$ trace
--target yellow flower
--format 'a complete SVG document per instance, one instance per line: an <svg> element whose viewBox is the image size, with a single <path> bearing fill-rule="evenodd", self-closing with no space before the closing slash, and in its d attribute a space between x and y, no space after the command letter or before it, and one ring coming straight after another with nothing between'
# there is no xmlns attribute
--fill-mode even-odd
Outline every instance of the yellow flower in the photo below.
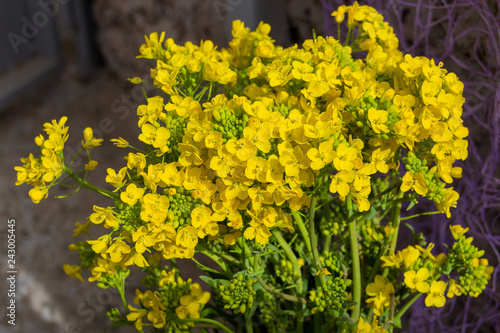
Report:
<svg viewBox="0 0 500 333"><path fill-rule="evenodd" d="M147 248L152 246L156 243L152 235L151 236L145 226L142 226L138 229L132 235L132 241L135 242L135 249L138 253L142 254Z"/></svg>
<svg viewBox="0 0 500 333"><path fill-rule="evenodd" d="M382 151L380 148L379 148L372 152L371 160L373 164L374 163L377 170L382 173L387 173L389 170L389 166L388 166L386 161L388 161L391 153L391 149L386 149Z"/></svg>
<svg viewBox="0 0 500 333"><path fill-rule="evenodd" d="M385 133L389 131L388 127L384 124L387 122L388 118L388 112L384 110L377 110L374 108L370 108L368 111L368 118L370 122L372 128L375 133Z"/></svg>
<svg viewBox="0 0 500 333"><path fill-rule="evenodd" d="M88 219L87 222L83 224L79 223L81 222L76 222L75 225L76 227L73 232L73 237L77 237L78 235L82 235L87 233L89 229L90 225L90 221Z"/></svg>
<svg viewBox="0 0 500 333"><path fill-rule="evenodd" d="M420 256L420 251L411 245L401 251L401 252L404 262L405 269L411 267Z"/></svg>
<svg viewBox="0 0 500 333"><path fill-rule="evenodd" d="M357 155L357 150L352 147L348 147L345 143L341 143L338 147L336 153L333 163L335 168L340 171L345 170L349 171L353 169L354 165L354 161Z"/></svg>
<svg viewBox="0 0 500 333"><path fill-rule="evenodd" d="M425 305L428 307L434 306L439 308L444 306L446 301L446 297L445 299L444 294L447 284L443 281L433 281L431 286L430 287L430 291L425 299Z"/></svg>
<svg viewBox="0 0 500 333"><path fill-rule="evenodd" d="M90 160L89 162L85 164L84 169L89 171L93 170L97 167L98 163L98 162L94 160Z"/></svg>
<svg viewBox="0 0 500 333"><path fill-rule="evenodd" d="M64 264L63 267L65 274L66 274L71 277L77 278L78 279L82 282L84 282L81 273L81 267L77 265L74 265Z"/></svg>
<svg viewBox="0 0 500 333"><path fill-rule="evenodd" d="M446 188L443 197L439 203L436 206L441 213L445 213L448 218L452 217L451 216L450 209L451 207L455 208L459 197L459 194L451 188Z"/></svg>
<svg viewBox="0 0 500 333"><path fill-rule="evenodd" d="M207 303L210 298L210 293L206 291L203 291L198 283L193 283L191 288L191 292L189 295L185 295L180 298L180 306L176 308L176 312L177 316L181 319L185 319L189 314L189 318L200 318L199 312L200 306Z"/></svg>
<svg viewBox="0 0 500 333"><path fill-rule="evenodd" d="M401 263L403 262L403 259L401 251L399 251L395 254L393 254L389 256L382 256L381 259L384 263L382 266L383 267L392 267L399 268Z"/></svg>
<svg viewBox="0 0 500 333"><path fill-rule="evenodd" d="M331 275L331 274L328 270L327 268L323 268L317 272L316 275L317 276L324 276Z"/></svg>
<svg viewBox="0 0 500 333"><path fill-rule="evenodd" d="M450 230L454 239L457 240L461 238L469 229L469 227L465 228L464 228L460 225L450 225Z"/></svg>
<svg viewBox="0 0 500 333"><path fill-rule="evenodd" d="M93 136L93 132L92 128L88 127L84 129L84 141L82 141L82 147L85 149L89 149L100 146L103 139L98 139Z"/></svg>
<svg viewBox="0 0 500 333"><path fill-rule="evenodd" d="M147 315L148 311L147 309L139 309L135 308L130 305L127 307L129 307L130 313L127 314L127 320L134 323L135 328L140 331L143 328L142 319L144 317Z"/></svg>
<svg viewBox="0 0 500 333"><path fill-rule="evenodd" d="M463 287L457 283L458 282L450 278L449 283L449 285L447 295L448 298L453 298L454 296L458 296L462 295L463 291Z"/></svg>
<svg viewBox="0 0 500 333"><path fill-rule="evenodd" d="M386 281L384 277L380 275L376 275L374 282L368 284L366 288L366 294L371 297L366 300L369 306L373 308L374 312L377 316L381 316L384 312L384 308L390 305L391 296L395 293L394 287L392 283Z"/></svg>
<svg viewBox="0 0 500 333"><path fill-rule="evenodd" d="M110 260L114 263L119 263L123 259L125 255L131 252L130 246L128 244L121 240L117 240L111 245L109 247L106 251L106 253L110 256Z"/></svg>
<svg viewBox="0 0 500 333"><path fill-rule="evenodd" d="M144 188L139 188L134 184L129 184L127 187L125 192L121 192L120 195L120 199L127 204L132 206L136 204L137 200L138 200L143 197L145 190Z"/></svg>
<svg viewBox="0 0 500 333"><path fill-rule="evenodd" d="M113 208L110 207L106 208L99 207L95 205L93 207L94 211L95 212L91 214L89 218L92 223L96 224L100 224L104 222L105 220L105 226L107 227L111 227L113 228L118 227L119 221L114 215L113 212Z"/></svg>
<svg viewBox="0 0 500 333"><path fill-rule="evenodd" d="M423 196L427 195L428 189L428 188L426 184L426 181L422 173L418 172L418 173L414 175L411 171L407 171L403 177L401 187L400 186L401 191L406 192L410 190L411 189Z"/></svg>
<svg viewBox="0 0 500 333"><path fill-rule="evenodd" d="M336 174L332 179L329 189L331 193L336 193L338 192L341 196L345 197L349 194L350 188L350 184L354 181L356 174L353 170L348 171L342 170Z"/></svg>
<svg viewBox="0 0 500 333"><path fill-rule="evenodd" d="M411 270L404 273L404 277L405 277L404 281L407 286L412 289L417 289L418 292L423 293L427 293L429 290L429 285L426 281L430 276L429 270L425 267L419 269L418 272Z"/></svg>
<svg viewBox="0 0 500 333"><path fill-rule="evenodd" d="M108 175L107 175L105 180L116 188L114 191L118 191L121 187L123 187L125 183L124 179L127 171L127 167L122 167L124 168L120 169L118 173L114 170L110 168L107 169Z"/></svg>
<svg viewBox="0 0 500 333"><path fill-rule="evenodd" d="M311 162L310 167L314 170L319 170L323 168L327 164L332 162L336 154L332 147L332 143L329 141L324 141L319 145L318 149L312 148L307 151L307 155Z"/></svg>
<svg viewBox="0 0 500 333"><path fill-rule="evenodd" d="M139 140L156 148L160 148L161 152L164 153L168 151L167 142L171 135L170 130L164 127L155 128L152 124L144 124L141 128L142 133L138 136Z"/></svg>
<svg viewBox="0 0 500 333"><path fill-rule="evenodd" d="M129 147L129 142L121 137L117 138L110 139L110 140L114 145L120 148L125 148Z"/></svg>

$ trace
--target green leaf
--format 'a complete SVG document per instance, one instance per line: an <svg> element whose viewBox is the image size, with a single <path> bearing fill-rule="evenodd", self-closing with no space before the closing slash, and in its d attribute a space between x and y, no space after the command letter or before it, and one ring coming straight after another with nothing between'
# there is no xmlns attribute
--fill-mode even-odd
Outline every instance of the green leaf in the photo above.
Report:
<svg viewBox="0 0 500 333"><path fill-rule="evenodd" d="M269 242L266 245L266 249L269 249L276 252L277 253L281 252L280 251L279 248L278 248Z"/></svg>
<svg viewBox="0 0 500 333"><path fill-rule="evenodd" d="M406 209L406 211L408 211L413 208L416 203L417 202L411 201L409 205Z"/></svg>
<svg viewBox="0 0 500 333"><path fill-rule="evenodd" d="M247 276L250 278L254 277L259 275L259 276L263 274L265 272L264 268L260 268L259 270L250 274L247 273Z"/></svg>
<svg viewBox="0 0 500 333"><path fill-rule="evenodd" d="M405 226L411 230L413 238L415 236L415 232L414 228L410 225L411 224L405 223Z"/></svg>
<svg viewBox="0 0 500 333"><path fill-rule="evenodd" d="M365 218L368 220L370 220L374 218L378 213L378 212L372 205L370 208L370 214Z"/></svg>
<svg viewBox="0 0 500 333"><path fill-rule="evenodd" d="M217 290L220 285L229 286L230 282L228 280L222 279L214 279L208 276L203 276L203 275L199 277L201 279L208 284L212 288Z"/></svg>

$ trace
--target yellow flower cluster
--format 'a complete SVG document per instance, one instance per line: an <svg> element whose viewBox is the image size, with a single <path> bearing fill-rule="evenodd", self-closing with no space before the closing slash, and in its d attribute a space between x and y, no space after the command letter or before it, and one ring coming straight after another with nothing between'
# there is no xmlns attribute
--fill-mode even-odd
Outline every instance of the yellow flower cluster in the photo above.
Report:
<svg viewBox="0 0 500 333"><path fill-rule="evenodd" d="M47 134L49 138L45 138L42 134L35 138L35 142L40 148L41 154L38 158L31 154L26 158L22 158L23 166L16 166L15 169L17 172L17 180L16 185L20 185L25 183L34 187L28 192L34 203L39 203L42 199L47 197L50 183L59 177L63 171L62 161L59 153L64 149L64 144L68 138L68 128L65 124L68 117L62 117L59 122L53 120L52 123L44 123L44 130Z"/></svg>
<svg viewBox="0 0 500 333"><path fill-rule="evenodd" d="M64 162L62 153L65 143L69 136L68 132L69 128L65 125L68 118L64 116L58 121L54 120L50 123L45 123L43 126L48 138L46 138L41 134L35 138L35 142L40 149L41 154L38 158L31 154L26 158L20 158L24 165L13 168L17 171L17 180L16 185L20 185L25 183L34 187L29 191L29 195L34 203L39 203L42 199L47 198L48 194L49 188L53 186L64 171ZM87 127L84 131L84 139L82 142L82 149L87 150L99 146L103 139L98 139L93 136L93 130ZM98 164L94 161L90 161L88 170L92 170Z"/></svg>
<svg viewBox="0 0 500 333"><path fill-rule="evenodd" d="M18 184L27 183L34 186L29 195L38 203L63 171L82 185L116 200L111 207L94 206L86 225L77 225L76 235L87 232L89 222L106 227L110 233L72 246L84 252L82 266L65 265L65 273L82 280L81 267L87 267L93 275L88 279L105 285L111 277L125 275L129 266L137 266L151 274L147 292L137 291L135 302L140 308L129 307L126 318L140 331L144 325L182 332L189 318L196 319L211 296L196 283L185 281L159 267L161 259L192 259L197 249L213 259L224 272L198 265L229 279L237 269L246 275L251 292L256 278L264 289L286 299L305 300L307 274L316 273L316 289L310 297L324 310L340 318L351 306L347 299L345 276L332 276L325 263L329 262L335 275L352 265L353 293L352 319L357 321L356 332L385 332L374 316L371 325L361 317L360 308L364 301L378 318L402 301L400 287L426 295L426 306L444 307L446 297L469 293L474 295L485 287L491 271L481 253L462 235L467 231L456 226L451 229L457 242L449 256L430 254L434 244L410 246L395 253L401 201L415 201L421 196L433 201L440 212L450 216L450 208L455 207L459 194L447 185L461 176L461 169L453 164L467 157L467 130L462 124L463 84L432 59L401 54L395 32L373 7L355 5L340 7L332 15L339 24L347 18L348 33L344 43L331 37L317 37L287 48L274 45L268 24L260 23L253 32L240 21L233 22L232 39L227 49L219 49L210 41L178 45L164 34L152 33L140 49L141 57L157 62L151 73L152 84L158 89L158 96L150 96L137 108L139 135L145 149L135 148L122 138L112 140L119 148L134 148L125 158L127 164L118 170L108 169L106 179L113 192L95 187L71 172L71 165L66 165L62 151L68 136L65 118L44 126L49 138L37 137L36 142L41 148L42 156L23 159L24 167L18 167ZM358 252L358 237L365 262L376 261L362 297ZM351 260L329 256L330 245L346 239L348 224ZM285 295L265 282L296 282L296 296ZM84 131L83 151L101 145L89 128ZM277 279L251 271L248 265L257 271L261 263L264 271L279 262ZM448 277L453 268L463 275L458 282ZM390 254L379 258L380 254L392 240ZM381 224L390 209L393 223ZM318 254L318 240L325 242L322 257ZM405 275L402 283L387 271ZM97 166L90 158L85 173ZM467 288L465 282L477 278L478 282ZM266 254L251 256L265 248ZM267 254L277 255L268 263ZM142 79L134 78L131 83L142 83ZM447 274L447 282L437 280ZM225 251L224 261L217 256ZM378 275L381 261L384 272Z"/></svg>
<svg viewBox="0 0 500 333"><path fill-rule="evenodd" d="M469 293L473 296L478 296L488 281L493 270L493 266L488 266L488 260L481 257L484 251L479 251L470 245L472 238L465 238L464 234L469 230L459 225L452 225L450 230L456 242L451 248L448 256L444 253L434 256L431 252L434 247L432 242L425 248L418 245L414 246L410 245L398 252L389 256L382 256L381 260L385 263L381 266L399 269L404 275L404 283L411 291L426 294L425 303L427 307L443 307L446 301L446 297L451 298L462 295L467 291L475 289ZM459 273L460 281L449 278L447 282L437 280L444 274L449 277L452 269ZM382 286L381 277L375 277L375 282L368 285L366 291L369 296L374 296L369 293L376 286ZM475 283L463 283L470 278L481 282ZM374 314L378 313L374 307Z"/></svg>

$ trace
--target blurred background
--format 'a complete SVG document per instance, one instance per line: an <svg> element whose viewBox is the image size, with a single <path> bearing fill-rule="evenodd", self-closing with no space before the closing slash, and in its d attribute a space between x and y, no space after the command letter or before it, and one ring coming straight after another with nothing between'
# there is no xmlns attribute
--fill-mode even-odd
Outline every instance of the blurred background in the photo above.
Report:
<svg viewBox="0 0 500 333"><path fill-rule="evenodd" d="M151 63L135 58L146 34L164 31L179 44L209 39L221 47L227 47L232 19L241 19L252 29L261 21L271 24L271 36L284 48L312 37L313 28L317 35L336 35L336 26L329 14L344 1L320 0L148 0L1 0L0 5L0 146L2 160L0 178L1 246L0 265L3 277L7 269L7 220L16 219L16 267L17 271L16 310L16 326L7 325L4 305L0 306L0 332L102 332L108 321L105 313L118 304L118 295L66 276L62 268L64 263L77 264L78 258L68 250L75 221L85 222L95 204L102 203L89 191L84 190L65 200L44 200L37 206L28 198L28 186L15 187L14 165L22 165L19 159L37 151L33 138L42 132L42 124L66 115L69 119L70 137L66 146L69 153L76 150L85 127L93 127L95 135L104 139L103 146L94 150L92 157L100 163L89 178L91 182L104 185L106 168L122 168L123 153L109 143L109 139L121 136L128 139L138 136L136 109L144 100L142 89L129 83L126 78L138 76L147 80ZM478 298L455 302L441 309L427 309L421 303L405 318L412 332L494 332L500 330L500 294L497 284L499 271L500 227L497 223L500 215L500 172L498 167L500 143L500 35L499 1L458 0L451 3L429 0L413 1L359 1L376 7L393 26L404 51L415 56L422 55L444 62L445 68L458 74L465 85L464 119L471 132L469 158L464 164L463 178L455 185L462 197L451 219L435 216L413 224L443 251L439 244L447 239L449 223L461 223L470 227L479 247L485 249L495 271L486 293ZM7 285L2 277L0 303L7 304ZM131 298L139 282L136 278L127 287ZM122 327L114 327L107 332L132 332ZM51 191L50 195L64 195L64 191Z"/></svg>

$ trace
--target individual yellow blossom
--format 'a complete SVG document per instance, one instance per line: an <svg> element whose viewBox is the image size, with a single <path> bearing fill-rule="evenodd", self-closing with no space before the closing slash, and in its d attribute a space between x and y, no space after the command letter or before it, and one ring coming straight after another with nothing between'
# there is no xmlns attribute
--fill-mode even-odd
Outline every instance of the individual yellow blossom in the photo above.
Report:
<svg viewBox="0 0 500 333"><path fill-rule="evenodd" d="M127 266L135 265L141 268L150 266L149 265L149 264L145 258L142 253L137 252L137 250L134 250L126 256L129 258L123 263L126 267Z"/></svg>
<svg viewBox="0 0 500 333"><path fill-rule="evenodd" d="M142 318L146 316L147 316L148 310L146 309L139 309L135 308L130 305L128 305L130 312L126 315L127 320L134 323L134 327L138 330L141 331L143 327Z"/></svg>
<svg viewBox="0 0 500 333"><path fill-rule="evenodd" d="M464 228L460 225L450 225L450 230L454 239L457 240L461 238L469 229L469 227L465 228Z"/></svg>
<svg viewBox="0 0 500 333"><path fill-rule="evenodd" d="M162 153L168 152L167 141L171 135L170 130L164 127L155 128L152 124L144 124L141 128L142 132L139 136L139 140L140 140L147 144L151 145L155 148L159 148Z"/></svg>
<svg viewBox="0 0 500 333"><path fill-rule="evenodd" d="M323 276L332 275L328 270L327 268L323 268L317 272L316 275L317 276Z"/></svg>
<svg viewBox="0 0 500 333"><path fill-rule="evenodd" d="M163 110L163 98L159 96L154 96L156 97L151 97L147 99L147 105L142 105L138 106L137 110L137 114L140 118L138 124L138 126L142 128L145 123L148 122L153 125L156 122ZM148 126L145 130L152 128Z"/></svg>
<svg viewBox="0 0 500 333"><path fill-rule="evenodd" d="M124 168L120 169L118 173L113 169L109 168L107 169L108 175L107 175L105 180L116 188L115 191L117 191L125 185L125 176L127 171L127 167L122 167Z"/></svg>
<svg viewBox="0 0 500 333"><path fill-rule="evenodd" d="M325 141L320 144L318 148L312 148L308 150L307 155L311 162L310 167L314 170L320 170L327 164L332 162L336 154L333 150L331 142Z"/></svg>
<svg viewBox="0 0 500 333"><path fill-rule="evenodd" d="M98 139L93 136L93 132L92 128L88 127L84 129L84 139L82 142L82 147L85 149L89 149L94 148L100 146L103 139Z"/></svg>
<svg viewBox="0 0 500 333"><path fill-rule="evenodd" d="M291 65L287 65L283 66L278 70L273 69L268 72L269 83L270 87L283 86L289 82L293 77L291 73L292 67Z"/></svg>
<svg viewBox="0 0 500 333"><path fill-rule="evenodd" d="M361 316L359 319L358 323L354 329L353 333L385 333L387 332L384 328L380 327L376 316L373 316L372 322L371 326L369 322L365 322L363 318Z"/></svg>
<svg viewBox="0 0 500 333"><path fill-rule="evenodd" d="M203 163L203 159L201 158L199 149L195 146L190 144L187 144L179 143L178 147L181 154L178 161L183 166L189 166L193 164L197 165L201 165Z"/></svg>
<svg viewBox="0 0 500 333"><path fill-rule="evenodd" d="M105 222L105 226L114 228L118 226L119 221L114 214L113 209L112 207L104 208L94 205L93 207L94 211L95 212L90 215L89 219L92 223L96 224L100 224L104 222Z"/></svg>
<svg viewBox="0 0 500 333"><path fill-rule="evenodd" d="M353 170L349 171L343 170L336 174L332 179L329 189L331 193L337 193L344 197L349 194L350 188L350 184L354 181L356 174Z"/></svg>
<svg viewBox="0 0 500 333"><path fill-rule="evenodd" d="M392 267L399 268L401 263L403 262L403 257L401 251L398 251L398 253L389 255L390 256L382 256L381 259L384 263L382 266L383 267Z"/></svg>
<svg viewBox="0 0 500 333"><path fill-rule="evenodd" d="M446 301L444 294L447 284L443 281L433 281L428 294L425 299L425 305L428 307L434 306L439 308L444 306Z"/></svg>
<svg viewBox="0 0 500 333"><path fill-rule="evenodd" d="M135 231L132 235L132 241L135 242L135 249L138 253L142 254L147 248L153 246L155 243L154 237L151 235L149 233L145 226L141 226L140 228Z"/></svg>
<svg viewBox="0 0 500 333"><path fill-rule="evenodd" d="M126 148L130 146L128 141L124 139L121 137L117 138L110 139L110 140L114 145L120 148Z"/></svg>
<svg viewBox="0 0 500 333"><path fill-rule="evenodd" d="M392 294L393 296L395 292L394 287L392 283L386 281L384 277L380 275L376 275L374 282L368 284L366 288L366 292L369 297L366 301L369 305L369 306L373 308L374 312L377 316L381 316L384 312L384 308L390 305Z"/></svg>
<svg viewBox="0 0 500 333"><path fill-rule="evenodd" d="M388 149L382 150L379 148L372 152L371 160L373 164L374 163L377 170L382 173L386 173L389 171L389 167L387 164L387 160L388 162L391 153L391 149Z"/></svg>
<svg viewBox="0 0 500 333"><path fill-rule="evenodd" d="M73 237L78 237L76 236L82 235L88 233L88 232L90 225L90 221L88 220L83 224L79 223L81 222L76 222L75 225L76 227L73 232Z"/></svg>
<svg viewBox="0 0 500 333"><path fill-rule="evenodd" d="M420 251L411 245L401 251L405 268L408 268L412 266L420 256Z"/></svg>
<svg viewBox="0 0 500 333"><path fill-rule="evenodd" d="M386 123L388 119L388 112L384 110L377 110L374 108L370 108L368 111L368 118L370 122L372 128L375 133L385 133L389 131L388 127L387 127Z"/></svg>
<svg viewBox="0 0 500 333"><path fill-rule="evenodd" d="M207 235L213 236L217 235L219 231L219 227L217 223L212 219L212 212L209 207L201 206L203 207L198 207L194 209L191 213L191 225L199 230L198 231L197 234L199 238L203 238Z"/></svg>
<svg viewBox="0 0 500 333"><path fill-rule="evenodd" d="M121 240L117 240L107 248L106 253L109 255L110 259L113 263L117 263L121 262L125 255L126 255L131 252L130 246L128 244Z"/></svg>
<svg viewBox="0 0 500 333"><path fill-rule="evenodd" d="M64 264L63 267L65 274L71 277L77 278L78 279L82 282L84 282L81 273L81 266L75 265Z"/></svg>
<svg viewBox="0 0 500 333"><path fill-rule="evenodd" d="M162 32L160 36L159 37L157 32L154 32L149 35L149 39L146 35L145 37L146 43L142 45L141 44L140 51L141 55L137 56L137 58L141 58L152 59L158 51L162 49L161 44L164 40L165 36L165 32Z"/></svg>
<svg viewBox="0 0 500 333"><path fill-rule="evenodd" d="M436 206L441 213L445 213L448 218L452 217L451 216L450 209L451 207L455 208L459 197L459 194L451 188L446 188L444 192L443 198L442 198Z"/></svg>
<svg viewBox="0 0 500 333"><path fill-rule="evenodd" d="M124 202L132 206L136 204L137 200L138 200L143 197L145 190L144 188L138 188L137 185L133 184L129 184L127 187L125 192L121 192L120 195L120 199Z"/></svg>
<svg viewBox="0 0 500 333"><path fill-rule="evenodd" d="M433 256L431 252L435 245L434 243L428 243L427 247L425 248L421 247L423 246L418 245L414 246L421 252L423 260L424 259L429 258L434 261L435 261L435 257Z"/></svg>
<svg viewBox="0 0 500 333"><path fill-rule="evenodd" d="M189 295L185 295L180 298L180 306L176 308L176 314L180 319L184 319L189 316L189 318L199 318L200 316L199 311L201 306L202 306L208 302L210 298L210 293L206 291L203 291L198 283L193 283L191 287L191 291Z"/></svg>
<svg viewBox="0 0 500 333"><path fill-rule="evenodd" d="M152 192L156 192L156 189L161 180L163 173L163 166L162 166L158 164L156 165L150 164L148 167L147 173L143 172L140 173L140 175L143 179L145 187L146 185Z"/></svg>
<svg viewBox="0 0 500 333"><path fill-rule="evenodd" d="M423 69L424 61L425 58L421 57L417 57L413 58L410 54L406 54L404 57L404 62L403 62L399 65L400 67L408 78L412 78L416 76L421 74Z"/></svg>
<svg viewBox="0 0 500 333"><path fill-rule="evenodd" d="M407 286L412 289L416 289L419 293L427 293L430 289L429 285L426 281L430 276L429 270L425 267L419 269L417 273L414 270L410 270L404 273L404 277L405 277L404 281Z"/></svg>
<svg viewBox="0 0 500 333"><path fill-rule="evenodd" d="M98 162L94 160L90 160L89 162L85 164L84 169L89 171L93 170L97 167L98 163Z"/></svg>
<svg viewBox="0 0 500 333"><path fill-rule="evenodd" d="M144 169L146 165L146 159L144 154L140 153L129 153L127 159L127 168L132 169L136 168L137 170L137 174L140 174Z"/></svg>
<svg viewBox="0 0 500 333"><path fill-rule="evenodd" d="M347 146L345 143L341 143L338 147L336 151L336 155L333 162L335 168L340 171L344 170L349 171L353 169L354 165L354 161L357 155L357 151L355 148Z"/></svg>
<svg viewBox="0 0 500 333"><path fill-rule="evenodd" d="M90 244L92 249L95 253L100 254L104 257L105 257L107 248L111 242L111 237L107 234L100 237L96 240L88 240L87 243Z"/></svg>
<svg viewBox="0 0 500 333"><path fill-rule="evenodd" d="M411 171L407 171L403 177L401 187L400 186L401 191L406 192L410 190L413 190L424 197L427 194L428 190L425 179L422 173L413 174Z"/></svg>
<svg viewBox="0 0 500 333"><path fill-rule="evenodd" d="M453 298L455 296L459 296L463 294L463 287L457 283L458 282L453 279L451 279L447 282L449 283L447 294L446 296L449 298Z"/></svg>
<svg viewBox="0 0 500 333"><path fill-rule="evenodd" d="M151 193L145 194L142 200L143 202L140 215L142 220L146 222L152 222L157 225L159 225L164 222L168 215L169 201L167 195L162 195Z"/></svg>

